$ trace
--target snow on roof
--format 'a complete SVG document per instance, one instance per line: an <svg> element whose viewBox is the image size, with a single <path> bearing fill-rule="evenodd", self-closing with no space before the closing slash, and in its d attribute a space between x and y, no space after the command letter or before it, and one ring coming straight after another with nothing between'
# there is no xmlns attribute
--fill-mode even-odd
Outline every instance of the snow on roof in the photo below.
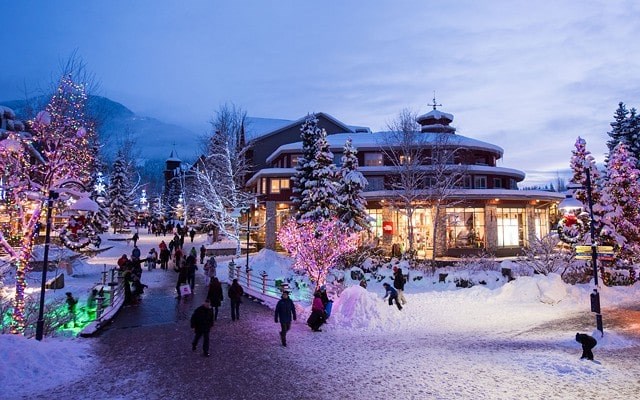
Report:
<svg viewBox="0 0 640 400"><path fill-rule="evenodd" d="M275 131L277 131L289 125L294 121L290 120L266 118L252 117L247 117L245 129L246 140L249 141L260 137Z"/></svg>
<svg viewBox="0 0 640 400"><path fill-rule="evenodd" d="M373 133L343 133L328 135L327 140L332 151L337 150L341 150L348 138L352 139L354 147L360 151L364 150L379 149L387 146L387 144L392 138L391 136L392 132L377 132ZM498 146L478 140L459 135L449 135L447 139L447 144L464 148L491 151L498 154L498 158L502 157L504 150ZM268 157L266 161L271 162L282 153L297 152L302 152L302 141L286 144L281 146ZM441 137L439 133L420 133L424 144L434 143Z"/></svg>
<svg viewBox="0 0 640 400"><path fill-rule="evenodd" d="M417 118L417 121L419 121L427 119L434 119L438 120L443 119L447 119L451 122L453 121L454 117L453 115L448 113L442 112L438 110L433 110L423 115L422 115Z"/></svg>

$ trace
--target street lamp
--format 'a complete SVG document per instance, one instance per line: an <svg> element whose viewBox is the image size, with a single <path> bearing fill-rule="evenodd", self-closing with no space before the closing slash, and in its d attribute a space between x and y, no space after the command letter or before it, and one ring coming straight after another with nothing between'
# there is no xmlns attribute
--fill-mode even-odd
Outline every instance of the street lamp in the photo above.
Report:
<svg viewBox="0 0 640 400"><path fill-rule="evenodd" d="M52 221L52 210L54 200L58 199L62 190L49 190L47 201L46 227L45 236L45 243L43 259L43 266L38 317L36 328L36 340L41 341L43 337L44 329L44 317L45 295L47 274L49 255L50 238ZM82 197L69 208L79 211L84 211L97 212L99 207L96 203L87 197ZM61 189L67 184L74 184L80 187L84 190L84 186L78 182L73 181L69 181L59 187Z"/></svg>
<svg viewBox="0 0 640 400"><path fill-rule="evenodd" d="M596 313L596 329L600 331L603 336L603 324L600 306L600 298L598 290L598 275L597 264L598 254L597 243L595 239L595 232L592 195L592 186L590 170L586 167L585 171L586 177L586 182L585 186L588 205L591 242L591 258L593 270L594 286L593 292L590 296L591 304L591 311ZM578 200L568 197L559 204L559 208L567 210L582 208L583 206Z"/></svg>

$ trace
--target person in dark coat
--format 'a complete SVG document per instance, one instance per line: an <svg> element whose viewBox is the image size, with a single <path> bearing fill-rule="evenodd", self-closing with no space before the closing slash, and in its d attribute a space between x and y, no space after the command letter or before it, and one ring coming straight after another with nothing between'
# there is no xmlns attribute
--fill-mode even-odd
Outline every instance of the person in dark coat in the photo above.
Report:
<svg viewBox="0 0 640 400"><path fill-rule="evenodd" d="M279 333L281 338L281 342L282 346L286 347L286 333L290 328L292 319L293 321L297 320L295 306L293 302L289 297L289 291L283 291L281 299L278 302L275 309L275 321L276 323L280 322L281 326L281 330Z"/></svg>
<svg viewBox="0 0 640 400"><path fill-rule="evenodd" d="M575 340L581 344L583 351L581 359L587 358L589 360L593 360L594 356L592 350L597 344L597 340L593 337L589 335L585 334L576 333Z"/></svg>
<svg viewBox="0 0 640 400"><path fill-rule="evenodd" d="M205 299L203 304L194 310L190 321L191 327L196 332L192 344L192 351L196 351L199 340L202 336L203 340L203 355L208 358L209 354L209 334L214 322L213 310L208 299Z"/></svg>
<svg viewBox="0 0 640 400"><path fill-rule="evenodd" d="M200 264L204 264L204 260L206 253L206 249L204 245L205 244L202 244L199 250L200 260Z"/></svg>
<svg viewBox="0 0 640 400"><path fill-rule="evenodd" d="M216 278L212 278L211 283L210 281L207 297L209 299L210 303L214 310L214 320L217 320L218 312L219 307L220 307L223 300L223 292L222 287L220 281Z"/></svg>
<svg viewBox="0 0 640 400"><path fill-rule="evenodd" d="M407 303L406 299L403 292L404 292L405 280L404 276L402 272L402 269L394 266L393 269L394 273L394 277L393 286L396 290L398 295L398 299L403 305Z"/></svg>
<svg viewBox="0 0 640 400"><path fill-rule="evenodd" d="M237 279L233 279L232 283L228 290L228 297L230 301L231 305L231 317L233 322L240 317L239 310L240 304L242 301L242 297L244 293L243 288L239 284Z"/></svg>
<svg viewBox="0 0 640 400"><path fill-rule="evenodd" d="M399 310L402 310L402 306L398 300L398 294L396 290L387 283L385 282L383 285L386 291L385 295L383 299L386 299L388 296L388 303L390 306L392 305L394 300Z"/></svg>
<svg viewBox="0 0 640 400"><path fill-rule="evenodd" d="M185 258L185 263L188 272L187 281L191 288L192 293L193 293L195 285L195 277L197 269L197 261L195 256L191 254Z"/></svg>
<svg viewBox="0 0 640 400"><path fill-rule="evenodd" d="M325 307L322 301L321 294L319 290L314 293L314 298L312 304L312 310L310 315L307 321L307 325L315 332L319 332L323 331L320 328L326 320L326 316Z"/></svg>
<svg viewBox="0 0 640 400"><path fill-rule="evenodd" d="M167 270L168 268L168 262L170 258L170 252L166 246L162 249L160 251L160 265L162 269Z"/></svg>
<svg viewBox="0 0 640 400"><path fill-rule="evenodd" d="M194 228L191 228L189 232L190 239L191 243L193 243L195 235L196 235L196 230L195 232Z"/></svg>
<svg viewBox="0 0 640 400"><path fill-rule="evenodd" d="M136 231L132 237L132 239L131 239L133 242L134 247L138 246L137 245L137 241L139 240L139 235L137 231Z"/></svg>
<svg viewBox="0 0 640 400"><path fill-rule="evenodd" d="M180 289L180 286L187 283L188 274L188 270L186 266L182 265L183 266L177 266L174 268L178 274L178 277L176 285L177 297L179 299L182 297Z"/></svg>

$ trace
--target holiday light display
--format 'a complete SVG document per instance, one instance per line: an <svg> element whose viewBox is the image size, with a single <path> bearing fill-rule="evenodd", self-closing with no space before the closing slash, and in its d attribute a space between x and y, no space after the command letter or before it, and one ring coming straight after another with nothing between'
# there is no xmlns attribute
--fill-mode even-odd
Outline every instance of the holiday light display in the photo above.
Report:
<svg viewBox="0 0 640 400"><path fill-rule="evenodd" d="M358 241L358 234L350 233L342 223L334 219L314 221L307 220L299 223L292 219L286 222L278 233L278 239L281 244L290 254L294 258L293 269L305 272L316 285L316 288L324 284L329 270L334 267L341 256L356 249Z"/></svg>

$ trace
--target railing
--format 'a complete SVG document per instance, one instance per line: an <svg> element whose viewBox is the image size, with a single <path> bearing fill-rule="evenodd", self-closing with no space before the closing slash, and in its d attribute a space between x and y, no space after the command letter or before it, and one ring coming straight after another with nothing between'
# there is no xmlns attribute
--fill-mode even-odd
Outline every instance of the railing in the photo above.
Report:
<svg viewBox="0 0 640 400"><path fill-rule="evenodd" d="M240 265L236 265L234 262L230 262L228 267L230 272L228 274L230 283L233 279L237 279L239 284L242 286L245 291L256 292L262 295L275 299L279 299L283 289L288 287L288 283L283 281L280 285L276 285L277 280L269 278L267 272L255 273L253 270L244 268Z"/></svg>

